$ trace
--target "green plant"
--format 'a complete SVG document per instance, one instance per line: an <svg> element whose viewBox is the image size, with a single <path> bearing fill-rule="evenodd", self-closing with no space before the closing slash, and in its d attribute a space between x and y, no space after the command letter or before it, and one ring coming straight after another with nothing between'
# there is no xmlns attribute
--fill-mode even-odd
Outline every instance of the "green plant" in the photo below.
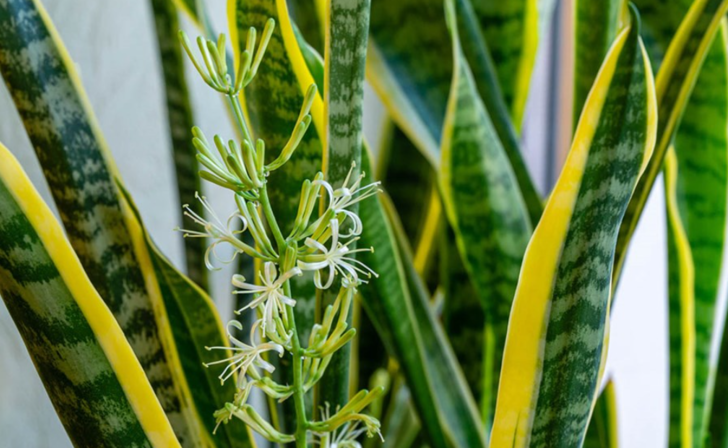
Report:
<svg viewBox="0 0 728 448"><path fill-rule="evenodd" d="M659 172L664 172L670 275L670 446L727 446L728 339L723 341L719 361L709 348L722 319L715 307L724 241L728 131L727 1L574 0L573 127L572 145L557 181L544 203L522 158L519 140L536 54L551 21L554 2L546 0L229 0L230 50L223 35L215 36L201 1L150 0L162 59L175 164L184 214L202 227L184 230L188 278L173 267L152 242L109 154L69 58L39 0L0 0L0 70L39 158L63 223L62 229L8 150L0 146L0 291L72 442L77 446L255 446L251 429L273 442L345 447L616 446L614 377L601 392L613 296L631 238ZM184 52L204 82L225 97L237 136L208 140L194 122L185 80ZM235 249L236 319L225 330L208 295L205 269L216 264L215 246L226 243ZM364 71L391 117L375 159L361 135ZM236 212L222 222L199 194L199 178L233 193ZM184 12L202 31L196 47L179 30L179 12ZM254 387L268 397L264 411L247 403Z"/></svg>

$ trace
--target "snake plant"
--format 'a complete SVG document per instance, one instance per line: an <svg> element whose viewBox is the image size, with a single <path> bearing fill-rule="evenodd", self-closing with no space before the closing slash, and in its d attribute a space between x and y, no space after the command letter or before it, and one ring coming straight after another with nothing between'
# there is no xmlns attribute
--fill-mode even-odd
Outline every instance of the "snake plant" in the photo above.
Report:
<svg viewBox="0 0 728 448"><path fill-rule="evenodd" d="M657 179L664 181L669 277L669 445L673 447L728 447L728 333L717 305L724 247L728 160L728 0L574 0L560 5L571 9L572 22L554 21L555 0L227 0L228 31L218 35L201 0L150 0L160 59L180 205L180 237L185 239L184 265L179 269L156 247L108 149L71 58L40 0L0 0L0 69L50 187L60 221L43 201L10 150L0 144L0 293L74 446L249 447L277 444L304 447L616 447L619 377L604 377L612 309L620 303L615 294L631 240ZM561 170L555 185L536 185L523 156L522 137L534 116L526 112L538 52L547 48L551 32L573 41L573 53L548 62L574 74L554 122L572 138L565 160L549 155ZM234 129L232 136L196 127L188 83L203 83L221 96ZM363 135L364 81L369 82L386 108L385 125L378 142L368 142ZM233 264L234 309L222 311L210 297L207 270ZM232 215L221 219L201 191L227 192ZM199 37L179 31L183 20L193 23ZM233 259L218 257L221 245L232 247ZM226 323L219 317L233 311L236 319Z"/></svg>

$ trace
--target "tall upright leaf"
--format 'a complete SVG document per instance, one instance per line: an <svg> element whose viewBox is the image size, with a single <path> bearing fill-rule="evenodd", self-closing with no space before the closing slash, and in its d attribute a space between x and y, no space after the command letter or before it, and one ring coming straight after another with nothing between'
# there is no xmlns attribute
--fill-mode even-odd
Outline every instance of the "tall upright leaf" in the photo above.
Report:
<svg viewBox="0 0 728 448"><path fill-rule="evenodd" d="M176 179L178 196L181 204L187 204L202 217L204 213L200 202L195 199L195 193L201 191L200 177L197 173L199 164L195 158L196 150L192 144L191 129L194 124L189 93L186 82L183 56L178 37L180 27L177 8L171 0L150 0L154 20L165 91L167 114ZM188 276L204 289L208 289L207 280L207 269L204 262L204 255L206 248L205 238L184 238L186 267ZM179 207L180 213L183 207Z"/></svg>
<svg viewBox="0 0 728 448"><path fill-rule="evenodd" d="M516 0L505 2L497 0L474 0L472 5L495 65L501 90L505 101L509 108L514 126L520 129L527 98L530 88L531 75L535 64L536 55L540 38L538 26L538 9L536 0Z"/></svg>
<svg viewBox="0 0 728 448"><path fill-rule="evenodd" d="M631 8L631 25L621 32L609 52L587 101L566 163L526 252L510 319L491 443L492 448L508 447L579 446L583 442L604 366L613 262L618 229L635 186L652 152L656 129L656 103L651 69L639 35L639 19L635 9Z"/></svg>
<svg viewBox="0 0 728 448"><path fill-rule="evenodd" d="M362 140L363 110L363 89L369 26L370 0L327 0L324 78L324 118L326 125L326 142L328 146L325 153L324 172L328 181L336 188L342 187L348 175L353 180L360 174ZM344 406L348 401L351 345L347 344L334 354L325 374L318 386L319 390L319 403L327 403L333 406ZM321 310L335 301L337 293L331 288L322 294ZM354 204L349 210L357 214L359 204Z"/></svg>
<svg viewBox="0 0 728 448"><path fill-rule="evenodd" d="M626 0L576 0L574 4L574 77L573 126L576 127L584 104L604 58L617 34L620 27L621 16L626 7Z"/></svg>
<svg viewBox="0 0 728 448"><path fill-rule="evenodd" d="M440 188L447 217L454 231L458 248L467 271L485 312L486 326L493 337L492 372L483 372L493 380L487 387L496 390L507 329L507 324L522 258L532 231L527 209L505 152L498 138L486 109L478 96L473 76L461 50L453 0L446 3L452 41L455 69L443 133L439 179ZM490 425L495 402L483 403L486 427Z"/></svg>
<svg viewBox="0 0 728 448"><path fill-rule="evenodd" d="M613 381L609 379L596 402L583 445L584 448L616 448L619 446L618 439L616 393Z"/></svg>
<svg viewBox="0 0 728 448"><path fill-rule="evenodd" d="M4 146L0 145L0 293L24 341L49 396L73 444L79 447L118 446L171 447L180 445L139 363L115 319L91 283L56 219L33 186L16 160Z"/></svg>
<svg viewBox="0 0 728 448"><path fill-rule="evenodd" d="M677 212L676 220L669 219L668 247L670 306L670 361L671 365L670 388L670 442L671 446L685 446L681 439L688 434L682 429L691 419L693 428L691 437L693 446L702 446L705 439L710 412L711 386L716 364L711 353L711 343L714 332L715 312L724 246L724 231L726 216L726 185L728 141L728 61L726 55L726 25L723 24L707 50L705 61L699 71L696 84L686 103L684 116L676 129L673 144L675 154L674 181L668 188L668 217ZM692 2L686 0L670 2L641 0L637 3L644 11L645 26L643 34L655 67L659 65ZM695 266L694 273L680 267L680 247L675 237L681 232L685 234L691 257L689 263ZM685 302L689 299L694 301L694 317L690 318ZM694 371L694 378L683 378L689 365ZM689 332L694 335L694 342L690 343L691 337L684 333L686 326L694 327ZM689 399L695 403L691 406L683 402ZM694 279L684 277L691 274Z"/></svg>
<svg viewBox="0 0 728 448"><path fill-rule="evenodd" d="M686 105L697 79L704 60L718 30L722 18L728 9L728 0L696 0L691 5L680 25L665 54L665 58L660 66L655 83L659 111L657 144L644 175L640 179L629 205L620 229L615 258L614 278L618 280L625 259L628 246L653 185L662 167L665 155L683 116Z"/></svg>

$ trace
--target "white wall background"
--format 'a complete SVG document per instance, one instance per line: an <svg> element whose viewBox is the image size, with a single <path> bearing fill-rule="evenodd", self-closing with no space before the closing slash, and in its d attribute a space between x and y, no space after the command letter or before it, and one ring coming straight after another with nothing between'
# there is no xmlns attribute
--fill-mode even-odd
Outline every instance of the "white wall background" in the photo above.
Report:
<svg viewBox="0 0 728 448"><path fill-rule="evenodd" d="M173 231L178 215L158 59L151 15L147 0L129 0L121 2L100 2L96 0L45 0L46 6L80 71L91 102L127 185L133 195L154 238L165 253L178 263L181 259L181 236ZM629 448L663 447L666 443L667 402L666 295L663 202L661 183L659 181L630 251L613 315L607 375L615 380L618 398L621 447ZM35 447L65 447L70 445L7 311L0 300L0 405L0 446ZM48 203L52 202L39 167L8 93L2 84L0 93L0 140L15 153ZM207 133L231 134L221 100L195 77L191 83L197 122ZM534 168L540 166L546 122L543 107L546 89L542 54L537 71L537 87L528 112L533 121L526 139L527 156ZM367 133L373 142L383 114L380 106L369 92L365 108ZM224 303L229 293L227 271L217 274L215 295ZM216 22L223 23L224 0L210 0ZM225 197L212 193L213 201L221 212L227 211Z"/></svg>

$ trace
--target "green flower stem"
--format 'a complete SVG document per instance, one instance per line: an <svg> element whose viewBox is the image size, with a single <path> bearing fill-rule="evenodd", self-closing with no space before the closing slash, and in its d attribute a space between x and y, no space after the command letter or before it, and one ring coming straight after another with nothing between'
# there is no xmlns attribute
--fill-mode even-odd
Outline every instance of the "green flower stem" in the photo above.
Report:
<svg viewBox="0 0 728 448"><path fill-rule="evenodd" d="M228 93L227 97L230 103L231 108L237 124L242 133L244 139L250 143L253 147L253 140L245 121L241 105L238 95L229 95Z"/></svg>
<svg viewBox="0 0 728 448"><path fill-rule="evenodd" d="M297 425L295 434L296 448L306 448L307 444L306 440L308 425L305 406L305 395L303 379L302 364L303 350L301 346L295 320L295 314L292 307L287 306L286 311L290 327L293 331L291 341L291 352L293 359L293 395ZM280 254L279 265L283 269L288 268L285 258L287 253L285 240L280 229L273 213L267 191L267 187L263 186L260 190L261 193L260 198L264 213L278 246L278 253ZM286 281L283 286L285 294L290 297L291 293L290 282Z"/></svg>

